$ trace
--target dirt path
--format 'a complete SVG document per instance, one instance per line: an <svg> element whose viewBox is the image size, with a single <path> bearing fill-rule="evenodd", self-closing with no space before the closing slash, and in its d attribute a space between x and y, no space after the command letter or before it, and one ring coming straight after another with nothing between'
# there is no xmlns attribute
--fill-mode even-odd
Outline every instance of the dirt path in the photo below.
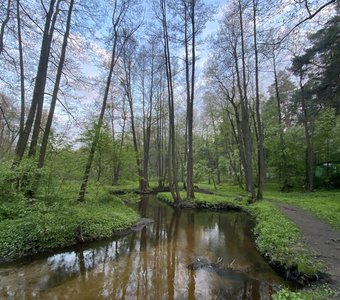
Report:
<svg viewBox="0 0 340 300"><path fill-rule="evenodd" d="M331 276L332 280L331 285L336 288L340 288L340 232L334 229L329 225L324 223L310 214L310 213L302 209L292 205L280 203L275 203L280 210L290 219L296 224L303 236L303 240L317 255L328 267L328 272Z"/></svg>

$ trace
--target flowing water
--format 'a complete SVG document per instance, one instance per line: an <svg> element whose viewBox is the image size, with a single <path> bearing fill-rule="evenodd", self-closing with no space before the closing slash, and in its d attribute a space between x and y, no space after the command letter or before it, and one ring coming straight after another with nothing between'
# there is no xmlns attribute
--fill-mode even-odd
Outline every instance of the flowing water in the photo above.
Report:
<svg viewBox="0 0 340 300"><path fill-rule="evenodd" d="M143 217L151 218L155 221L140 231L131 233L125 236L90 244L83 245L49 255L39 255L0 267L0 299L149 299L270 299L271 294L281 285L287 285L270 267L256 250L251 231L254 224L247 215L241 212L220 212L186 210L178 212L157 200L152 196L146 196L138 203L137 208ZM207 261L201 268L188 268L188 265L200 261Z"/></svg>

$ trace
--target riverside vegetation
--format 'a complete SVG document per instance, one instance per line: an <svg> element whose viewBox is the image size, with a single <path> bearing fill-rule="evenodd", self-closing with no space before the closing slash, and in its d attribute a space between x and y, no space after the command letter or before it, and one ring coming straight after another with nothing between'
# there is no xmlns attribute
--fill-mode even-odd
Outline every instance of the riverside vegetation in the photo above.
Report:
<svg viewBox="0 0 340 300"><path fill-rule="evenodd" d="M64 183L48 190L40 189L34 198L27 199L23 193L13 188L15 183L9 184L13 178L18 178L20 174L10 171L1 173L0 184L0 261L6 261L61 247L71 246L77 243L95 240L110 237L116 232L128 228L138 220L139 216L134 210L126 206L122 199L112 194L114 189L110 186L92 185L88 192L88 201L84 203L78 203L75 199L77 194L78 184L74 182ZM23 169L25 176L29 175L29 166ZM47 173L41 175L49 177Z"/></svg>

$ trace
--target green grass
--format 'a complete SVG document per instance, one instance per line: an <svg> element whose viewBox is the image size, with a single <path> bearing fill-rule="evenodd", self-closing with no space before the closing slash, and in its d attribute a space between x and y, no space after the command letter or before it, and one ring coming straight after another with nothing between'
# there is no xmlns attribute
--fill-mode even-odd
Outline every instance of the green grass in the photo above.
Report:
<svg viewBox="0 0 340 300"><path fill-rule="evenodd" d="M0 256L8 259L15 258L59 247L69 246L77 243L80 241L87 241L109 237L116 231L127 228L133 224L139 217L137 213L132 209L125 206L122 200L115 196L111 195L103 188L99 190L92 188L87 196L85 203L78 203L75 198L60 198L58 202L51 199L47 202L38 198L30 202L24 199L13 200L6 203L5 199L0 199Z"/></svg>
<svg viewBox="0 0 340 300"><path fill-rule="evenodd" d="M195 192L195 200L190 202L194 203L198 208L221 209L221 208L238 209L246 209L246 198L236 197L239 199L235 200L235 197L219 195L199 193ZM174 202L172 197L169 192L163 192L157 194L157 198L172 205ZM180 191L181 199L186 200L186 195L185 191Z"/></svg>
<svg viewBox="0 0 340 300"><path fill-rule="evenodd" d="M311 211L315 216L324 221L328 223L340 231L340 191L336 190L326 191L322 190L309 193L297 192L283 193L278 191L278 189L273 185L268 185L268 187L265 191L265 198L277 201L296 205L304 209Z"/></svg>
<svg viewBox="0 0 340 300"><path fill-rule="evenodd" d="M248 210L256 219L256 225L254 231L256 235L256 245L259 250L272 264L282 266L286 269L297 268L299 272L304 274L307 276L313 276L325 270L323 264L315 259L313 254L311 252L301 241L301 235L294 223L289 220L275 207L270 203L266 201L262 201L248 206Z"/></svg>
<svg viewBox="0 0 340 300"><path fill-rule="evenodd" d="M333 297L339 296L339 293L333 290L326 286L323 286L312 289L307 289L296 292L291 291L285 288L280 290L280 291L273 295L273 300L316 300L329 299Z"/></svg>

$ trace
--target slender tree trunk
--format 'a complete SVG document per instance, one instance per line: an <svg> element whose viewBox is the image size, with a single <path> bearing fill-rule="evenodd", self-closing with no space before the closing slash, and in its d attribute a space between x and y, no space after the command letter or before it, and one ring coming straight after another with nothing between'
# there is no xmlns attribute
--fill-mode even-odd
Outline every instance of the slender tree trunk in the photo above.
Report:
<svg viewBox="0 0 340 300"><path fill-rule="evenodd" d="M149 187L149 160L150 142L151 136L152 114L153 105L154 89L154 54L152 49L151 65L151 69L150 90L148 105L148 108L146 124L146 129L144 143L144 148L143 169L143 173L144 185L143 187L146 191Z"/></svg>
<svg viewBox="0 0 340 300"><path fill-rule="evenodd" d="M275 88L277 107L277 112L279 127L280 150L280 157L281 155L280 164L280 178L282 182L282 185L281 190L284 191L288 188L287 165L285 150L285 149L283 126L281 108L281 100L278 82L276 66L276 62L275 53L273 53L273 66L274 76Z"/></svg>
<svg viewBox="0 0 340 300"><path fill-rule="evenodd" d="M307 147L306 152L306 179L307 185L306 190L309 191L313 191L314 187L314 168L313 151L313 147L309 130L309 118L308 111L306 103L304 90L304 86L302 83L302 74L300 74L300 78L299 82L301 94L301 103L303 114L303 124L305 132L306 143Z"/></svg>
<svg viewBox="0 0 340 300"><path fill-rule="evenodd" d="M74 0L70 0L69 8L67 18L66 27L64 35L63 40L57 73L54 87L51 102L48 116L44 132L41 146L39 156L38 164L38 168L42 168L44 164L50 131L53 120L54 113L58 96L59 88L63 69L65 62L66 52L71 25L71 21L74 3Z"/></svg>
<svg viewBox="0 0 340 300"><path fill-rule="evenodd" d="M157 167L158 185L158 189L160 190L164 188L163 171L163 164L164 166L163 160L164 162L163 153L164 149L163 148L163 129L164 131L163 124L163 93L162 92L163 84L161 79L159 94L157 98L157 151Z"/></svg>
<svg viewBox="0 0 340 300"><path fill-rule="evenodd" d="M118 154L116 158L115 159L117 160L114 168L113 179L113 184L118 184L121 174L121 158L123 151L124 140L125 136L126 118L125 105L125 101L123 101L123 115L124 115L123 119L123 123L120 141L119 146ZM114 142L114 138L113 136L113 140Z"/></svg>
<svg viewBox="0 0 340 300"><path fill-rule="evenodd" d="M246 108L244 106L243 94L239 70L237 53L236 52L236 46L234 49L234 56L236 72L237 84L238 89L240 97L241 114L237 113L236 117L236 121L238 130L237 129L238 142L240 154L241 162L243 167L245 179L245 187L246 191L251 193L253 195L252 191L254 190L253 184L251 163L252 153L249 154L249 141L247 141L249 134L247 128L249 125L249 116L246 112ZM238 111L238 109L234 112ZM255 190L254 193L255 196Z"/></svg>
<svg viewBox="0 0 340 300"><path fill-rule="evenodd" d="M50 35L51 20L53 15L56 0L51 0L48 13L47 12L46 18L41 48L38 68L33 95L32 101L23 132L19 136L16 149L16 158L14 164L19 164L24 155L27 145L36 113L37 105L41 98L43 98L44 94L48 64L50 50L52 37Z"/></svg>
<svg viewBox="0 0 340 300"><path fill-rule="evenodd" d="M169 180L170 190L173 198L175 202L175 206L179 206L181 201L178 185L177 174L176 146L175 122L174 121L174 103L173 88L173 84L170 53L168 32L167 29L166 6L165 0L161 0L162 22L163 33L164 49L164 54L166 70L168 91L169 118L169 143L168 147L169 151L168 155L169 165L168 172L169 176Z"/></svg>
<svg viewBox="0 0 340 300"><path fill-rule="evenodd" d="M246 165L245 158L244 146L242 134L241 123L240 117L239 113L238 108L234 102L233 105L235 115L236 129L233 121L229 111L227 111L228 118L232 128L232 132L235 140L238 146L239 155L240 159L240 165L242 165L244 170L244 166ZM245 187L240 177L238 176L237 175L237 180L241 188L244 189ZM237 169L232 163L232 167L233 169L235 174L237 174ZM230 156L229 155L230 161L232 161ZM240 174L242 175L241 171Z"/></svg>
<svg viewBox="0 0 340 300"><path fill-rule="evenodd" d="M188 200L190 198L191 194L190 190L192 190L192 180L189 184L189 190L188 187L188 181L190 181L190 174L188 174L189 169L188 156L189 149L188 136L188 126L189 120L188 116L189 112L191 99L190 84L190 73L189 68L190 64L189 57L189 49L188 26L188 4L186 0L183 1L184 7L184 35L185 57L185 69L186 91L186 102L187 110L186 114L185 133L185 143L184 160L183 164L185 165L186 170L186 179L185 176L185 170L183 167L182 170L183 181L183 186L186 191Z"/></svg>
<svg viewBox="0 0 340 300"><path fill-rule="evenodd" d="M257 152L258 150L258 184L257 197L256 195L257 200L263 200L263 192L265 176L265 172L264 149L264 142L263 127L260 114L260 106L259 83L259 75L258 58L257 35L256 16L257 18L257 0L253 0L253 14L254 36L254 41L255 63L255 77L256 99L256 120L258 131Z"/></svg>
<svg viewBox="0 0 340 300"><path fill-rule="evenodd" d="M23 58L22 39L21 28L20 7L20 2L21 1L17 0L16 4L17 18L17 24L18 30L17 28L18 36L18 46L19 56L20 78L20 88L21 102L20 115L20 119L19 134L22 135L24 130L25 120L25 83L24 62Z"/></svg>
<svg viewBox="0 0 340 300"><path fill-rule="evenodd" d="M49 29L48 48L46 51L46 55L45 60L46 66L44 66L42 77L36 80L36 85L39 85L38 93L36 94L37 100L36 112L35 117L34 124L31 141L29 151L28 153L29 157L34 157L36 153L36 150L39 138L42 118L44 98L45 89L47 76L48 64L49 55L51 47L52 39L58 14L59 14L59 7L61 0L57 0L56 7L55 11L53 16L51 25Z"/></svg>
<svg viewBox="0 0 340 300"><path fill-rule="evenodd" d="M190 18L191 22L191 31L192 35L191 56L192 61L191 68L191 90L187 91L190 93L189 102L187 108L187 113L188 135L188 146L187 167L187 199L195 199L194 193L193 174L193 108L195 88L195 67L196 55L195 50L196 52L195 46L196 48L195 41L196 34L195 21L195 0L191 0L190 3L191 14Z"/></svg>
<svg viewBox="0 0 340 300"><path fill-rule="evenodd" d="M120 20L113 20L113 25L114 35L110 61L109 73L106 81L106 85L102 104L100 113L95 131L95 135L91 145L90 151L85 168L83 177L79 193L78 202L85 202L85 195L88 181L90 173L95 152L98 144L106 106L111 84L112 78L113 70L117 61L116 53L118 40L118 28ZM113 16L115 16L116 11L114 8Z"/></svg>
<svg viewBox="0 0 340 300"><path fill-rule="evenodd" d="M135 124L134 110L133 105L133 100L131 82L131 61L124 61L125 75L125 90L129 105L130 111L131 128L133 139L133 143L135 154L136 163L138 171L139 181L139 186L140 190L143 190L143 172L141 168L141 164L139 155L139 151L137 135ZM129 58L124 58L127 59Z"/></svg>
<svg viewBox="0 0 340 300"><path fill-rule="evenodd" d="M10 18L10 12L11 12L10 8L11 4L11 0L8 0L7 2L6 15L4 20L1 25L0 32L0 55L1 55L4 48L4 36L5 28Z"/></svg>
<svg viewBox="0 0 340 300"><path fill-rule="evenodd" d="M217 131L214 118L212 114L211 115L211 119L213 128L214 138L214 159L216 163L216 170L217 184L220 184L221 182L220 174L219 161L218 145L217 142Z"/></svg>
<svg viewBox="0 0 340 300"><path fill-rule="evenodd" d="M253 155L253 144L250 126L249 106L247 92L246 72L245 51L244 41L243 18L243 9L240 0L239 1L239 15L240 19L241 39L241 58L242 66L243 88L243 97L241 97L241 109L242 121L241 121L243 137L246 163L245 169L247 190L250 193L251 201L254 201L256 197L253 176L253 169L252 165Z"/></svg>

